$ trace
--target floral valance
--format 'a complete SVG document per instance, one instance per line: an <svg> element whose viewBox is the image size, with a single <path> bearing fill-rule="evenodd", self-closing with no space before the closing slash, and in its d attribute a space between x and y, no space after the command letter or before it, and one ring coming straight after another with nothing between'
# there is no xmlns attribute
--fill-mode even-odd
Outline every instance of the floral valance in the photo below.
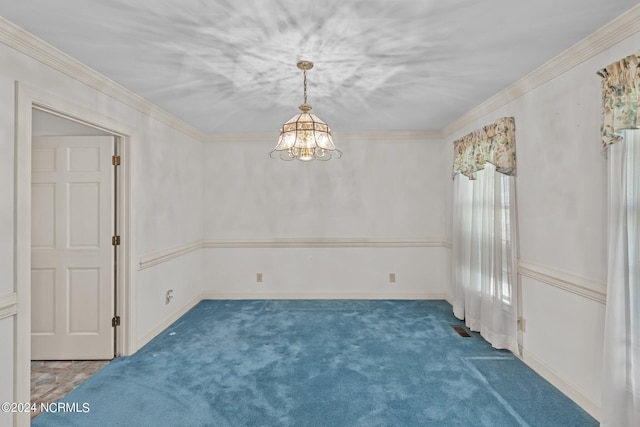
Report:
<svg viewBox="0 0 640 427"><path fill-rule="evenodd" d="M603 146L607 146L619 141L623 137L617 132L627 129L638 129L640 122L638 104L640 92L640 51L608 66L597 73L602 77L603 121L601 128Z"/></svg>
<svg viewBox="0 0 640 427"><path fill-rule="evenodd" d="M460 173L471 179L475 179L475 172L482 170L487 162L493 164L498 172L508 175L516 175L515 130L515 121L513 117L504 117L455 141L454 148L453 175Z"/></svg>

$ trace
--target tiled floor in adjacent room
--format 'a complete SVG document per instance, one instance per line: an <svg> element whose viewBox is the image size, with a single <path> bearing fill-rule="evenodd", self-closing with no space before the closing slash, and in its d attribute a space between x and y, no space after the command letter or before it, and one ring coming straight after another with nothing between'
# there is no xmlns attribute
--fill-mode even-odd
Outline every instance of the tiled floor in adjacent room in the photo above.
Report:
<svg viewBox="0 0 640 427"><path fill-rule="evenodd" d="M105 360L92 360L88 361L31 361L31 403L37 404L54 402L60 399L84 382L111 361ZM41 412L31 412L31 418L36 416Z"/></svg>

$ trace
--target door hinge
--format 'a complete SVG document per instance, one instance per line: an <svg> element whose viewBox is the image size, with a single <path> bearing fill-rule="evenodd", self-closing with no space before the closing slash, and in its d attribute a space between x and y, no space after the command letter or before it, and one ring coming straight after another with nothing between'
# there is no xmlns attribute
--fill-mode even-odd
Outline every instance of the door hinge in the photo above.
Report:
<svg viewBox="0 0 640 427"><path fill-rule="evenodd" d="M121 163L121 157L119 155L116 155L112 156L112 165L117 166L119 166Z"/></svg>
<svg viewBox="0 0 640 427"><path fill-rule="evenodd" d="M120 236L112 236L112 245L115 246L120 245Z"/></svg>
<svg viewBox="0 0 640 427"><path fill-rule="evenodd" d="M120 316L114 316L112 319L112 327L120 326Z"/></svg>

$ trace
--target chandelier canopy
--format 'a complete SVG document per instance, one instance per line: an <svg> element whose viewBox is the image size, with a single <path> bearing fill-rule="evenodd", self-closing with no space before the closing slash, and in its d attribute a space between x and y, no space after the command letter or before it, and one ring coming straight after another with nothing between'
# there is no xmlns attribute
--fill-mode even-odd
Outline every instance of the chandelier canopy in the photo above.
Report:
<svg viewBox="0 0 640 427"><path fill-rule="evenodd" d="M313 68L313 63L309 61L299 61L296 66L304 72L304 103L298 107L302 112L289 119L281 128L278 142L275 148L270 154L270 158L279 158L286 161L293 160L307 161L316 160L326 161L332 158L338 158L342 157L342 152L335 147L330 129L327 124L315 115L310 113L311 107L307 102L307 71Z"/></svg>

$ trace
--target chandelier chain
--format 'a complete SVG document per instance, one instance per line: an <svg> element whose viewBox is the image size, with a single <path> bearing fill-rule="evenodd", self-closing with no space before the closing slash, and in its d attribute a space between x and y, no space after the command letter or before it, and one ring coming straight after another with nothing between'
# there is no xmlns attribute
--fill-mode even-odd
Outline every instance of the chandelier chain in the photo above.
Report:
<svg viewBox="0 0 640 427"><path fill-rule="evenodd" d="M307 104L307 71L305 70L303 70L304 78L304 104Z"/></svg>

